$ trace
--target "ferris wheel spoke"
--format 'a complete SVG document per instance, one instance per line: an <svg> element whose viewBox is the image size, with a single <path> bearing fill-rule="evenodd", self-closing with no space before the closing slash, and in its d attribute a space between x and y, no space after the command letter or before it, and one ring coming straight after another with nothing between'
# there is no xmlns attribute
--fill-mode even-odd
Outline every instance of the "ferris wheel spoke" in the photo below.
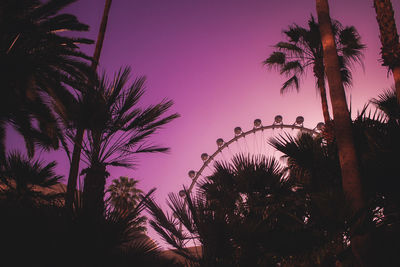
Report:
<svg viewBox="0 0 400 267"><path fill-rule="evenodd" d="M240 145L239 146L239 142L237 140L235 141L238 151L240 152L238 153L243 153L243 152Z"/></svg>
<svg viewBox="0 0 400 267"><path fill-rule="evenodd" d="M209 165L208 163L206 167L212 174L213 170Z"/></svg>
<svg viewBox="0 0 400 267"><path fill-rule="evenodd" d="M259 151L260 144L259 143L258 137L259 138L257 134L255 132L254 135L254 142L256 145L253 150L254 152L255 153L257 154L261 153Z"/></svg>
<svg viewBox="0 0 400 267"><path fill-rule="evenodd" d="M222 152L220 153L222 157L223 161L226 161L226 159L224 155L224 151L220 151Z"/></svg>
<svg viewBox="0 0 400 267"><path fill-rule="evenodd" d="M266 152L265 145L266 140L264 132L264 130L262 130L261 133L261 143L260 150L260 154L264 154L265 156Z"/></svg>
<svg viewBox="0 0 400 267"><path fill-rule="evenodd" d="M245 154L250 154L251 151L250 151L246 138L246 136L244 136L243 140L244 138L244 142L247 150L246 152L248 152Z"/></svg>
<svg viewBox="0 0 400 267"><path fill-rule="evenodd" d="M233 158L233 154L231 148L228 146L227 148L230 154L231 158Z"/></svg>

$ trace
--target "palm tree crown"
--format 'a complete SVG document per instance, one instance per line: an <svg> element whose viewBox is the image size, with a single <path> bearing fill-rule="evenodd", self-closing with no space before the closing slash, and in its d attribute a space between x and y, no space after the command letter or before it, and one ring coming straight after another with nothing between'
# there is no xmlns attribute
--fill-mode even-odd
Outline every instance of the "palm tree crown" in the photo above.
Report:
<svg viewBox="0 0 400 267"><path fill-rule="evenodd" d="M150 106L144 109L138 107L138 103L144 92L145 77L138 78L128 87L126 86L130 75L131 69L128 67L119 71L112 81L108 81L104 74L93 91L88 92L92 96L87 98L87 109L91 111L92 116L88 126L88 136L83 148L86 159L88 163L93 164L97 163L114 166L133 167L134 163L132 155L140 153L155 152L167 152L168 148L161 147L147 143L147 138L163 126L179 116L177 113L165 117L161 117L171 108L173 101L163 101L159 104Z"/></svg>
<svg viewBox="0 0 400 267"><path fill-rule="evenodd" d="M33 156L35 146L39 141L47 146L58 147L58 140L61 136L56 120L48 105L49 97L60 104L59 100L66 91L64 84L73 85L76 79L86 79L90 69L86 61L91 59L79 50L78 44L89 44L93 41L83 38L76 38L60 35L61 31L88 31L88 26L79 22L75 16L68 14L59 14L62 9L76 0L53 0L42 3L36 0L32 1L24 0L5 0L0 3L1 14L0 19L0 70L1 91L0 96L0 127L2 132L6 123L11 123L25 138L29 155ZM39 123L38 130L33 126L32 119L36 119ZM4 144L4 135L0 134L0 139Z"/></svg>
<svg viewBox="0 0 400 267"><path fill-rule="evenodd" d="M83 154L88 166L82 173L86 173L83 198L87 208L97 210L99 215L104 206L104 192L105 180L108 175L106 170L107 166L128 167L134 167L134 155L142 153L163 152L167 152L168 148L158 146L147 142L147 139L159 129L179 116L178 114L163 116L169 110L173 103L170 101L165 100L158 104L143 109L138 106L139 101L144 92L145 77L141 77L134 80L130 86L127 86L131 68L127 67L119 71L110 83L104 75L92 89L87 92L91 96L87 98L86 107L92 116L87 127L87 137L83 144Z"/></svg>
<svg viewBox="0 0 400 267"><path fill-rule="evenodd" d="M290 78L282 85L281 94L292 88L299 90L301 77L305 74L308 67L312 67L313 73L316 80L316 85L321 96L322 106L325 122L330 120L326 96L324 63L322 46L318 23L315 20L312 15L308 22L308 29L295 24L289 27L289 29L284 31L287 41L280 42L275 45L276 50L263 62L267 66L276 68L283 74ZM362 52L365 47L361 42L357 30L352 26L343 27L337 20L333 24L333 30L335 37L335 41L338 49L341 66L342 81L347 85L351 85L352 79L350 68L353 63L361 62L362 56Z"/></svg>
<svg viewBox="0 0 400 267"><path fill-rule="evenodd" d="M42 189L47 189L57 184L62 177L55 174L54 169L56 165L54 161L44 166L42 161L29 159L16 152L10 152L7 156L3 166L0 172L0 191L5 194L11 199L18 201L16 202L22 201L25 203L35 203L40 200L51 199L57 195L46 194Z"/></svg>
<svg viewBox="0 0 400 267"><path fill-rule="evenodd" d="M140 199L140 194L144 193L136 186L139 181L132 178L122 176L118 179L114 179L109 187L107 191L110 193L110 200L112 204L115 208L126 209L130 209L135 207Z"/></svg>

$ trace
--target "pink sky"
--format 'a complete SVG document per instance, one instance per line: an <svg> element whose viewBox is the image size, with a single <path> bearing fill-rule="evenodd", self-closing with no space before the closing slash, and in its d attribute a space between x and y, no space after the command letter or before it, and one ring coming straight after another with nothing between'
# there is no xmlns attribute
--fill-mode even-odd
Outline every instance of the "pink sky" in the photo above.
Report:
<svg viewBox="0 0 400 267"><path fill-rule="evenodd" d="M305 117L305 126L311 128L323 120L319 98L316 92L311 71L301 85L300 93L293 92L282 96L279 91L284 79L278 72L268 70L260 63L274 50L271 46L284 39L282 30L293 23L304 26L311 14L315 14L315 1L309 0L119 0L113 0L106 36L100 62L100 70L106 70L111 76L120 66L131 65L134 75L147 75L147 90L142 103L146 105L156 103L165 98L174 100L173 112L179 112L181 117L168 125L155 136L151 141L170 147L171 153L140 156L138 169L111 169L111 179L124 175L140 180L139 187L145 191L157 187L155 198L163 204L169 192L176 192L190 183L187 173L190 169L198 170L202 164L200 157L202 152L213 153L216 148L215 140L220 137L227 140L233 137L233 128L240 125L245 131L251 128L254 119L259 118L266 124L271 124L275 115L282 114L286 123L292 123L299 114ZM343 25L355 25L367 47L364 60L365 72L358 65L354 71L354 86L347 91L352 100L353 112L360 109L370 99L392 84L392 79L378 61L380 45L373 1L357 0L330 0L332 17L341 21ZM92 39L96 38L105 0L81 0L69 7L67 11L77 16L81 21L90 25L90 32L84 35ZM63 151L40 155L46 160L58 160L58 173L68 176L68 163ZM8 149L23 148L20 137L9 131ZM400 3L392 0L396 14L396 20L400 21ZM94 46L84 48L87 53L93 54Z"/></svg>

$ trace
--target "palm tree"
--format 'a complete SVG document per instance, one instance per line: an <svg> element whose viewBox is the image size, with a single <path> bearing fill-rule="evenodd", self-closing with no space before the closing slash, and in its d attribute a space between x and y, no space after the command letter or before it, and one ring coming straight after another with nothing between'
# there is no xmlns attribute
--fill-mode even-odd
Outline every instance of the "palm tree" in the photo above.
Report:
<svg viewBox="0 0 400 267"><path fill-rule="evenodd" d="M104 192L105 182L108 175L107 166L132 167L134 166L133 156L140 153L167 152L169 148L161 147L147 143L147 139L161 127L178 117L177 113L167 116L163 115L169 110L173 103L165 100L155 105L150 106L144 109L138 107L138 103L144 92L145 77L141 77L134 80L130 86L127 86L130 73L130 68L128 67L119 71L110 83L104 75L91 91L90 101L88 104L94 113L90 125L88 125L88 132L86 140L83 144L83 151L88 167L82 172L86 174L84 183L83 202L84 208L98 215L101 214L104 207Z"/></svg>
<svg viewBox="0 0 400 267"><path fill-rule="evenodd" d="M13 201L17 203L30 205L39 204L44 201L50 201L60 197L60 194L45 192L46 188L48 190L53 186L57 184L62 177L55 174L54 169L56 165L54 161L46 165L44 165L42 161L29 159L16 152L10 152L7 156L3 166L0 172L0 190L2 195L6 197L9 202Z"/></svg>
<svg viewBox="0 0 400 267"><path fill-rule="evenodd" d="M356 149L359 160L363 191L368 204L364 230L372 234L374 244L379 244L374 249L374 253L382 265L393 265L398 261L395 255L399 245L395 238L394 232L398 231L400 208L400 199L397 192L399 167L397 161L400 144L398 137L400 133L400 127L398 119L399 111L395 90L387 90L372 101L383 113L378 110L374 112L367 112L367 106L362 110L352 124ZM288 174L298 183L298 193L302 193L307 201L308 213L307 224L317 231L327 232L323 235L328 240L327 244L335 245L326 252L337 256L347 250L347 246L343 237L351 237L350 227L353 215L346 202L343 194L342 179L336 141L329 143L319 136L315 137L307 134L294 138L290 136L281 136L270 141L271 145L283 154L287 161ZM391 246L384 246L385 242Z"/></svg>
<svg viewBox="0 0 400 267"><path fill-rule="evenodd" d="M124 210L134 208L137 204L140 199L140 195L143 191L137 188L137 184L139 181L132 178L122 176L118 179L114 179L111 184L106 191L110 194L109 198L113 206L116 208Z"/></svg>
<svg viewBox="0 0 400 267"><path fill-rule="evenodd" d="M270 67L274 67L289 78L283 85L281 89L281 93L285 93L292 88L299 90L301 76L305 76L307 67L312 67L313 73L316 80L316 85L321 97L322 108L325 124L327 124L330 120L329 110L327 101L325 83L325 75L322 44L318 24L312 15L308 22L308 29L302 27L296 24L289 27L284 33L288 41L280 42L274 46L277 50L272 53L263 63ZM360 63L362 58L362 52L365 48L365 45L361 43L359 34L353 26L348 26L344 28L338 21L334 21L333 26L333 33L338 50L341 67L342 80L347 85L351 85L352 79L350 68L353 63Z"/></svg>
<svg viewBox="0 0 400 267"><path fill-rule="evenodd" d="M210 203L210 209L224 218L228 227L232 232L235 248L240 250L239 266L264 266L266 262L265 254L275 255L276 258L283 260L289 256L303 253L315 245L315 235L307 229L303 218L306 214L304 202L295 191L293 180L284 176L280 165L276 160L260 156L244 156L239 154L233 158L232 163L217 163L213 174L203 181L199 189ZM301 242L302 246L294 245Z"/></svg>
<svg viewBox="0 0 400 267"><path fill-rule="evenodd" d="M306 200L307 212L307 225L321 235L321 239L325 241L323 245L317 249L325 254L336 257L348 248L344 236L349 237L348 226L348 222L351 218L345 200L342 187L342 183L339 160L336 143L326 143L324 139L320 136L314 137L309 134L304 133L297 137L293 137L289 135L274 138L269 141L274 148L283 153L283 157L287 163L287 175L296 181L297 187L296 192L304 196Z"/></svg>
<svg viewBox="0 0 400 267"><path fill-rule="evenodd" d="M74 105L71 106L72 110L66 114L64 114L60 111L61 116L64 122L68 124L72 121L74 124L72 128L76 129L75 135L70 134L74 147L71 160L69 173L67 187L67 191L65 201L67 209L72 210L73 201L77 183L82 145L85 130L88 123L88 119L86 115L86 109L85 111L86 102L89 101L90 96L87 92L89 86L85 83L81 91L81 96L75 101L69 101ZM99 62L106 31L109 13L111 6L112 0L106 0L104 10L98 35L93 60L91 67L92 71L95 73ZM78 118L75 114L79 114ZM81 116L85 116L82 119Z"/></svg>
<svg viewBox="0 0 400 267"><path fill-rule="evenodd" d="M397 92L397 99L400 104L400 47L399 38L394 17L394 13L391 2L390 0L374 0L374 5L377 16L376 17L379 26L380 32L380 38L382 46L381 49L381 55L383 63L382 65L388 67L389 71L392 71L395 83L395 87Z"/></svg>
<svg viewBox="0 0 400 267"><path fill-rule="evenodd" d="M92 43L92 41L84 38L75 38L58 34L63 31L88 31L88 26L79 22L74 15L58 13L75 0L53 0L42 3L36 0L32 1L24 0L6 0L1 2L0 9L3 13L0 19L0 24L4 26L0 31L0 78L1 82L0 109L0 132L4 134L4 129L8 122L12 125L24 136L29 156L33 156L35 146L40 141L47 147L58 148L58 141L62 136L53 113L48 105L49 97L53 100L58 101L59 95L66 92L64 85L72 85L76 79L86 79L89 67L85 60L91 59L80 51L78 45ZM1 147L4 147L4 135L0 134ZM39 128L34 128L34 119L39 123Z"/></svg>
<svg viewBox="0 0 400 267"><path fill-rule="evenodd" d="M331 101L334 118L334 128L338 149L341 169L343 190L349 206L354 214L365 214L366 208L361 182L358 160L355 148L350 116L347 105L343 83L341 77L339 60L336 48L329 11L328 0L316 0L316 8L318 16L318 20L321 37L321 41L323 46L324 62L330 90ZM353 252L359 263L364 266L368 265L367 261L368 255L368 235L361 234L355 230L362 224L365 217L359 215L352 228L353 234L351 238Z"/></svg>
<svg viewBox="0 0 400 267"><path fill-rule="evenodd" d="M301 195L295 192L293 180L283 177L282 169L277 161L263 157L252 157L236 155L231 163L217 162L214 173L201 182L196 193L192 195L184 189L185 194L170 194L168 205L173 212L173 216L164 213L154 201L148 201L147 205L153 218L150 222L152 226L168 244L176 248L176 252L199 266L271 266L281 263L302 253L313 250L321 236L316 237L314 233L307 228L306 221L302 219L306 214L304 203ZM202 251L198 256L192 253L185 247L192 243L201 245ZM184 229L179 229L180 223Z"/></svg>

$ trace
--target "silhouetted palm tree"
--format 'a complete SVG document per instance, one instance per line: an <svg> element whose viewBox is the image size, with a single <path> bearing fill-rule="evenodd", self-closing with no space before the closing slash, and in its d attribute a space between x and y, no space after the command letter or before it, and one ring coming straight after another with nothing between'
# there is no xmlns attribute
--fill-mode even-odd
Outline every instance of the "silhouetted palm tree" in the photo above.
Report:
<svg viewBox="0 0 400 267"><path fill-rule="evenodd" d="M395 235L399 230L400 199L396 189L399 185L398 178L400 171L397 161L400 144L398 137L400 133L400 125L394 118L399 109L394 91L386 91L372 102L385 110L385 114L376 111L372 113L367 111L367 106L362 110L352 124L355 141L355 145L359 159L363 190L368 204L365 220L360 227L361 231L368 232L374 236L374 244L379 244L374 247L374 253L383 265L390 265L397 263L396 252L400 244L396 240ZM304 133L300 137L282 136L270 141L271 145L283 153L287 161L287 174L299 184L296 193L303 194L306 201L308 215L307 225L316 231L323 233L322 240L326 240L327 248L323 246L319 249L325 250L325 254L336 256L344 254L347 249L346 239L351 238L353 234L350 230L352 225L353 214L345 200L342 187L342 179L336 142L327 143L319 136L315 137ZM384 246L387 242L391 246Z"/></svg>
<svg viewBox="0 0 400 267"><path fill-rule="evenodd" d="M368 249L369 236L353 230L361 226L365 219L366 205L362 189L358 160L355 147L350 115L347 107L346 98L340 71L340 65L334 38L327 0L316 0L316 5L319 27L321 35L321 41L323 46L324 62L330 90L331 101L334 118L334 127L337 143L342 176L342 184L344 193L348 204L355 216L359 215L352 228L353 232L358 234L352 234L352 250L359 263L367 267L369 254Z"/></svg>
<svg viewBox="0 0 400 267"><path fill-rule="evenodd" d="M299 89L301 77L305 75L308 67L312 68L316 83L317 88L321 97L322 108L325 124L330 121L329 111L326 94L325 81L325 75L322 44L318 24L312 15L308 22L308 29L302 27L296 24L289 27L289 29L284 31L287 41L280 42L275 45L276 51L271 54L263 63L268 66L277 68L281 73L289 77L289 78L283 85L280 93L284 93L291 88ZM361 43L359 34L353 26L348 26L344 28L338 21L334 21L332 30L333 30L334 37L338 50L341 67L342 80L347 85L351 85L352 79L350 68L353 63L361 63L362 56L362 52L365 48L365 45Z"/></svg>
<svg viewBox="0 0 400 267"><path fill-rule="evenodd" d="M127 209L134 208L137 204L140 199L140 195L143 191L137 188L137 184L139 181L132 178L122 176L118 179L114 179L111 184L106 191L110 194L109 198L111 203L114 207L122 210Z"/></svg>
<svg viewBox="0 0 400 267"><path fill-rule="evenodd" d="M395 87L397 92L397 99L400 104L400 45L399 38L394 17L394 13L392 5L390 0L374 0L374 5L377 16L376 17L379 26L380 32L380 38L382 46L381 49L381 55L383 63L382 65L388 67L389 71L392 71L395 83Z"/></svg>
<svg viewBox="0 0 400 267"><path fill-rule="evenodd" d="M89 166L83 171L86 175L84 185L83 199L85 208L94 212L100 214L104 207L104 188L106 179L108 175L106 170L107 166L134 167L134 155L142 153L163 152L167 152L169 148L161 147L147 143L147 139L161 127L178 117L179 114L165 115L173 104L172 101L163 101L158 104L143 109L138 106L139 101L144 92L145 77L136 78L131 85L127 86L130 73L130 68L126 68L119 71L110 83L104 75L91 91L91 95L88 104L93 116L88 129L87 139L83 144L84 155Z"/></svg>
<svg viewBox="0 0 400 267"><path fill-rule="evenodd" d="M82 146L85 131L88 124L88 117L85 109L86 103L91 96L87 91L92 87L88 84L92 81L84 81L80 95L76 100L72 99L69 104L70 108L69 112L64 113L62 110L58 110L65 124L69 124L66 128L70 130L72 129L76 131L69 134L74 146L71 160L67 186L67 191L65 199L67 209L71 211L74 197L74 193L76 189ZM99 63L102 48L105 36L109 14L112 2L112 0L106 0L98 35L91 68L95 74ZM89 111L90 115L93 111Z"/></svg>
<svg viewBox="0 0 400 267"><path fill-rule="evenodd" d="M32 157L35 145L40 142L47 146L58 148L58 139L62 137L55 118L48 105L49 95L52 100L59 101L59 95L65 93L64 84L73 85L76 79L86 79L89 67L85 61L91 58L79 51L78 44L89 44L93 41L83 38L74 38L58 33L64 31L88 31L88 26L79 22L75 16L67 14L59 14L62 9L75 0L52 0L47 2L22 0L6 0L1 2L0 7L2 14L0 18L0 24L3 25L0 30L0 77L1 82L0 109L0 132L4 134L4 128L7 123L11 124L25 137L28 153ZM33 120L39 121L39 127L35 129ZM4 143L4 135L0 134L0 142Z"/></svg>

